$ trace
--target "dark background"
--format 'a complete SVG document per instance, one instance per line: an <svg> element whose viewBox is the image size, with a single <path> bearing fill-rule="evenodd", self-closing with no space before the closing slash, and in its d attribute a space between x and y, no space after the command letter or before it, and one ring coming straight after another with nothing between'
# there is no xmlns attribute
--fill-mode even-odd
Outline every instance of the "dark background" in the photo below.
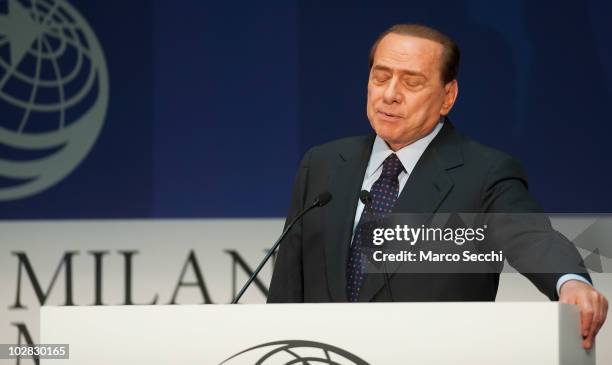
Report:
<svg viewBox="0 0 612 365"><path fill-rule="evenodd" d="M301 155L311 146L341 137L370 132L365 112L368 51L377 34L396 22L417 22L436 27L451 36L462 49L459 98L450 116L457 128L476 139L519 157L528 172L531 190L549 212L610 212L612 205L609 137L612 131L607 110L612 101L611 3L604 1L422 1L322 2L298 1L222 3L200 1L70 1L90 23L105 50L110 78L110 103L105 124L93 150L73 172L60 183L36 195L16 201L0 202L0 219L65 218L273 217L285 215L293 180Z"/></svg>

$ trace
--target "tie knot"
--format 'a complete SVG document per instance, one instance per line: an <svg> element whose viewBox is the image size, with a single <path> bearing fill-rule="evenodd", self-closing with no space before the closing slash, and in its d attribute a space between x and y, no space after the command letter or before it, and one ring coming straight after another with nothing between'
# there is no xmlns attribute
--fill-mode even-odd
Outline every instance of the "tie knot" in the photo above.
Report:
<svg viewBox="0 0 612 365"><path fill-rule="evenodd" d="M393 153L384 160L383 164L383 168L382 175L389 178L396 179L401 172L402 172L404 168L401 162L395 153Z"/></svg>

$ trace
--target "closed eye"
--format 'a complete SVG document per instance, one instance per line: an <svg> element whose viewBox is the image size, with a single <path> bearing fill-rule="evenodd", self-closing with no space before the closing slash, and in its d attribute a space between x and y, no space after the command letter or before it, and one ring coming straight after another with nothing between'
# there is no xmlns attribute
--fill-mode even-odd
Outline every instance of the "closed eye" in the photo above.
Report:
<svg viewBox="0 0 612 365"><path fill-rule="evenodd" d="M404 78L404 82L408 87L413 88L417 88L423 86L425 80L421 77L416 77L412 76L410 77Z"/></svg>
<svg viewBox="0 0 612 365"><path fill-rule="evenodd" d="M390 79L391 75L385 72L384 72L374 71L376 72L372 72L372 80L373 80L378 83L383 83Z"/></svg>

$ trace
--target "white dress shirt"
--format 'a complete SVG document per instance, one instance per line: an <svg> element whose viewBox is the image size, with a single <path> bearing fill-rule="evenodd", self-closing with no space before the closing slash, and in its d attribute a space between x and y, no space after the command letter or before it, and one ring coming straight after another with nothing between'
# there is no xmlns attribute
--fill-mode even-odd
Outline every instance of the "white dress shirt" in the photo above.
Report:
<svg viewBox="0 0 612 365"><path fill-rule="evenodd" d="M382 172L382 165L385 159L395 152L405 169L398 175L399 185L398 197L399 196L415 166L426 149L442 128L444 122L440 122L436 126L428 135L394 152L381 137L376 136L366 171L363 181L361 190L370 191L373 185L378 179ZM574 274L565 274L559 278L556 287L558 295L562 285L569 280L578 280L591 285L584 277ZM353 236L365 206L359 199L354 221L353 232Z"/></svg>

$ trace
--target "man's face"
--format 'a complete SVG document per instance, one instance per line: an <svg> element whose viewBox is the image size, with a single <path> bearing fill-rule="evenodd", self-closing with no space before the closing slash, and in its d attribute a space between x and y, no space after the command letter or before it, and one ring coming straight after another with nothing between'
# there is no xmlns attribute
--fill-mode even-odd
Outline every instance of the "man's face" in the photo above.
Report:
<svg viewBox="0 0 612 365"><path fill-rule="evenodd" d="M441 115L446 115L451 109L457 94L457 82L453 81L444 85L441 79L441 58L444 46L436 42L421 38L391 33L385 36L379 43L374 56L368 84L367 113L370 123L378 136L385 140L393 150L397 150L429 134L437 123Z"/></svg>

